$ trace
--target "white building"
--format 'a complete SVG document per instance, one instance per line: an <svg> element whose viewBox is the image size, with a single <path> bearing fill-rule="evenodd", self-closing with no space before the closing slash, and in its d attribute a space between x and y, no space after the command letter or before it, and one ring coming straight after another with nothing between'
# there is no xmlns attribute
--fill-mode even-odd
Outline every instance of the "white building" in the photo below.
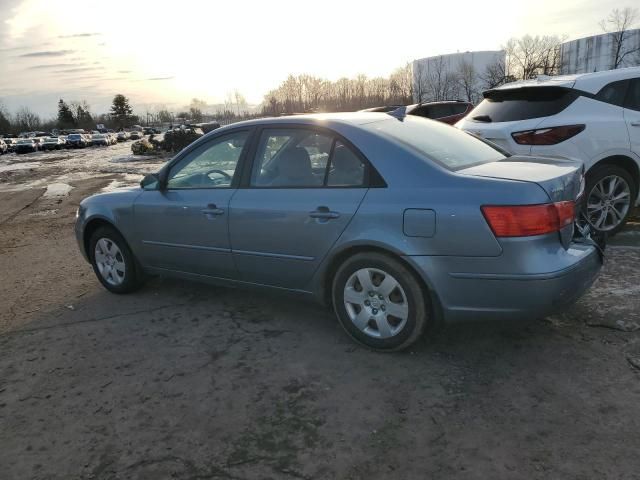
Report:
<svg viewBox="0 0 640 480"><path fill-rule="evenodd" d="M615 43L609 34L600 34L566 42L561 45L561 74L577 74L614 69ZM618 68L640 65L640 29L626 31L626 36L622 46L623 51L635 51L624 58Z"/></svg>
<svg viewBox="0 0 640 480"><path fill-rule="evenodd" d="M505 51L499 50L497 51L482 51L466 52L435 56L414 60L412 64L414 101L467 100L469 96L475 97L470 100L475 103L479 100L480 95L486 88L486 80L487 68L499 64L505 65Z"/></svg>

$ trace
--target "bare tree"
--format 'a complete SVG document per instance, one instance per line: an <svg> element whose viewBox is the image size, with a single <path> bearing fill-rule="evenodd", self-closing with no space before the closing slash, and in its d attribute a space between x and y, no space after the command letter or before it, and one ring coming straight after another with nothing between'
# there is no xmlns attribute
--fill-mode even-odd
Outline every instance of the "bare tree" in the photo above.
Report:
<svg viewBox="0 0 640 480"><path fill-rule="evenodd" d="M234 97L236 108L237 115L240 116L241 110L242 108L242 111L246 111L247 107L247 102L244 96L237 90L235 90L233 96L234 94Z"/></svg>
<svg viewBox="0 0 640 480"><path fill-rule="evenodd" d="M476 103L480 92L478 92L478 83L479 77L475 69L474 65L470 62L462 60L459 65L456 74L457 82L463 94L468 102L472 103Z"/></svg>
<svg viewBox="0 0 640 480"><path fill-rule="evenodd" d="M438 101L455 99L458 95L458 87L456 79L456 74L451 69L448 63L443 56L440 56L429 62L426 78L427 96L429 101Z"/></svg>
<svg viewBox="0 0 640 480"><path fill-rule="evenodd" d="M22 107L15 113L15 123L20 131L33 131L39 128L41 124L41 121L39 116L26 107Z"/></svg>
<svg viewBox="0 0 640 480"><path fill-rule="evenodd" d="M416 99L419 103L425 100L427 85L427 74L425 66L422 61L417 61L414 65L413 90L416 96Z"/></svg>
<svg viewBox="0 0 640 480"><path fill-rule="evenodd" d="M484 84L483 88L491 89L513 80L506 74L506 65L504 60L498 60L486 66L485 71L479 76Z"/></svg>
<svg viewBox="0 0 640 480"><path fill-rule="evenodd" d="M413 75L411 63L407 63L406 65L395 70L391 75L389 79L389 92L391 103L398 104L403 104L410 103L413 98Z"/></svg>
<svg viewBox="0 0 640 480"><path fill-rule="evenodd" d="M640 58L640 46L636 47L628 44L627 40L629 37L629 31L638 18L638 8L627 7L622 10L616 9L612 10L608 17L600 22L600 26L612 41L613 47L613 57L611 69L616 69L624 65L627 57L632 58L634 55Z"/></svg>
<svg viewBox="0 0 640 480"><path fill-rule="evenodd" d="M550 75L557 74L560 70L560 45L562 42L561 38L554 36L533 37L528 34L520 38L511 38L504 47L507 57L507 73L517 79L531 79L541 74Z"/></svg>

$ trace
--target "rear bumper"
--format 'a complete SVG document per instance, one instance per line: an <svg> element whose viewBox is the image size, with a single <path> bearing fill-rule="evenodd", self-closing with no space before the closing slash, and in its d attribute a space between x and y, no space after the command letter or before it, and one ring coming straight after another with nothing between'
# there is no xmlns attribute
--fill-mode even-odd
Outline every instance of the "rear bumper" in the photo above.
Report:
<svg viewBox="0 0 640 480"><path fill-rule="evenodd" d="M559 270L547 272L509 273L489 273L487 263L472 258L450 257L407 257L425 276L438 298L444 322L450 322L496 319L510 319L517 320L539 318L558 312L577 301L594 282L602 266L602 257L595 247L588 245L572 245L566 252L568 262ZM500 257L495 257L494 262L500 262ZM468 268L461 269L462 264Z"/></svg>

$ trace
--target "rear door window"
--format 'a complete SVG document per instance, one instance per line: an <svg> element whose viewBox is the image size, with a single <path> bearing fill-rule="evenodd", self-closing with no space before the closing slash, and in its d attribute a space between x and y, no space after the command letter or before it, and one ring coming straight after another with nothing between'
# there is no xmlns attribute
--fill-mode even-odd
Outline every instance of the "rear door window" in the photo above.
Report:
<svg viewBox="0 0 640 480"><path fill-rule="evenodd" d="M485 93L485 98L470 114L471 118L478 121L491 122L501 122L514 121L551 116L561 112L577 99L580 95L576 90L559 87L524 87L490 91Z"/></svg>
<svg viewBox="0 0 640 480"><path fill-rule="evenodd" d="M628 81L623 79L622 81L612 82L605 86L599 91L595 97L595 99L603 102L619 106L623 106L625 100L625 96L627 91Z"/></svg>

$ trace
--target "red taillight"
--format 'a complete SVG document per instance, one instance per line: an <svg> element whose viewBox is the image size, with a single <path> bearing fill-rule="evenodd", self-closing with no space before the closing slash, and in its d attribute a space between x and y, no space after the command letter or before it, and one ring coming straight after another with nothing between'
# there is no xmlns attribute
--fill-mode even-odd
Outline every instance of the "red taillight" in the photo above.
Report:
<svg viewBox="0 0 640 480"><path fill-rule="evenodd" d="M515 142L521 145L554 145L562 142L576 135L585 129L585 124L579 125L572 125L552 127L516 132L511 134Z"/></svg>
<svg viewBox="0 0 640 480"><path fill-rule="evenodd" d="M482 206L481 209L484 216L496 237L517 237L541 235L558 231L562 228L573 223L575 219L575 204L572 200L547 204L514 206Z"/></svg>

